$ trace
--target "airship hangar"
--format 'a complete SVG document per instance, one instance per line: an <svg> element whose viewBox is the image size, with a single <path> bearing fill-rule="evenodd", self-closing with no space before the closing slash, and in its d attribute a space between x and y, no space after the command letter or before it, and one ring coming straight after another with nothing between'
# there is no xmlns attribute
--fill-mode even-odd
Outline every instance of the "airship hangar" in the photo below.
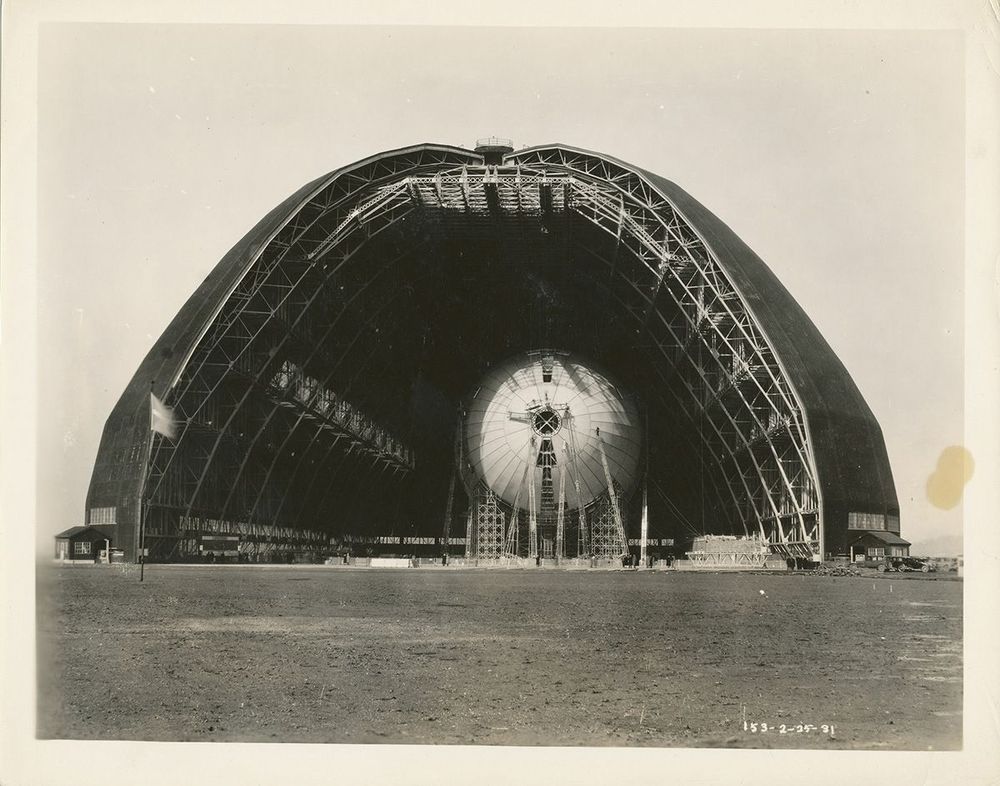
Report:
<svg viewBox="0 0 1000 786"><path fill-rule="evenodd" d="M143 360L106 421L86 501L86 524L100 528L130 560L183 561L214 552L252 561L356 555L411 555L476 565L610 564L647 545L681 552L700 534L758 542L769 554L797 565L841 559L861 535L899 543L899 508L881 429L849 373L796 301L759 257L720 220L677 184L607 155L555 143L516 150L509 141L490 137L471 149L425 143L373 155L309 182L262 218L207 275ZM172 428L151 428L151 401L170 414Z"/></svg>

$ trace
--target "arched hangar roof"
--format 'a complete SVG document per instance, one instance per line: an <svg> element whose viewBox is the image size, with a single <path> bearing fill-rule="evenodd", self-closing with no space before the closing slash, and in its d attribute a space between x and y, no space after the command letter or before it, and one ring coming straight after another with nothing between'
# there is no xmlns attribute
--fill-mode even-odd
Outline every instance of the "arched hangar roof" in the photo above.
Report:
<svg viewBox="0 0 1000 786"><path fill-rule="evenodd" d="M146 356L107 421L88 496L88 511L114 509L121 543L135 545L139 497L144 494L161 531L182 530L194 519L333 531L397 525L401 516L439 527L441 487L446 483L453 406L492 363L526 348L560 347L602 362L638 396L650 414L651 481L680 525L763 534L773 541L802 543L832 554L842 548L851 514L898 532L898 503L879 425L845 368L803 310L762 261L723 222L673 182L605 155L556 143L509 152L500 164L488 164L474 150L424 143L372 156L313 180L273 209L216 265ZM175 408L183 427L177 440L149 439L147 409L151 381L155 393ZM361 501L349 512L343 502L347 491Z"/></svg>

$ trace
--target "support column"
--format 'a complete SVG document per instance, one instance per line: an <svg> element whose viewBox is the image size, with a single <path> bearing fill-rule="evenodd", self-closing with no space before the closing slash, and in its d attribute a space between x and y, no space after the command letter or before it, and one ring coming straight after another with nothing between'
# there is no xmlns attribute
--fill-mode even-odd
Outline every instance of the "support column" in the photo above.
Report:
<svg viewBox="0 0 1000 786"><path fill-rule="evenodd" d="M453 513L453 505L457 468L453 468L450 480L443 525L443 564L447 564L449 545L451 520Z"/></svg>
<svg viewBox="0 0 1000 786"><path fill-rule="evenodd" d="M530 560L537 560L538 554L537 531L537 522L535 498L535 484L534 473L530 473L529 482L529 533L528 556Z"/></svg>
<svg viewBox="0 0 1000 786"><path fill-rule="evenodd" d="M474 501L470 500L470 504L467 516L466 538L465 547L465 559L468 560L474 559L475 555L472 542L473 530Z"/></svg>
<svg viewBox="0 0 1000 786"><path fill-rule="evenodd" d="M647 488L644 483L643 494L643 501L641 525L640 558L640 563L643 568L647 567L647 547L648 525L648 499Z"/></svg>
<svg viewBox="0 0 1000 786"><path fill-rule="evenodd" d="M555 558L558 565L565 557L564 529L565 507L565 476L566 472L565 468L559 468L559 494L558 499Z"/></svg>

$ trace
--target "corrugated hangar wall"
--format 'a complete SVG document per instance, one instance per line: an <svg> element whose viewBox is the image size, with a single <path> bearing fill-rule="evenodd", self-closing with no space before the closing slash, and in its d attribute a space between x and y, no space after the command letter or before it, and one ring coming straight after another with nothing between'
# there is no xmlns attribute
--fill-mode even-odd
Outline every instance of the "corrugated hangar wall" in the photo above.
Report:
<svg viewBox="0 0 1000 786"><path fill-rule="evenodd" d="M253 549L321 549L334 538L431 537L440 535L446 508L462 531L467 503L448 504L458 407L494 365L520 352L553 348L604 366L641 406L646 423L651 523L659 537L683 539L695 532L759 535L786 556L821 559L845 554L850 530L899 530L899 509L881 430L849 374L798 304L760 259L715 216L672 182L604 155L557 144L489 153L425 144L372 156L307 184L264 217L213 269L146 356L106 422L88 494L86 519L113 532L115 545L137 558L142 508L150 560L190 555L202 533L233 533ZM172 440L149 430L149 391L174 409L179 431ZM625 522L634 538L635 515Z"/></svg>

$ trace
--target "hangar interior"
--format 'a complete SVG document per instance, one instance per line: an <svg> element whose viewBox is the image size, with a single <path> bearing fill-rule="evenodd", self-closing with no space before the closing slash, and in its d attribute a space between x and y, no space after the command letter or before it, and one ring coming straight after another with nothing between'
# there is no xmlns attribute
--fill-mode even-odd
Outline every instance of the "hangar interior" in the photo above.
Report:
<svg viewBox="0 0 1000 786"><path fill-rule="evenodd" d="M850 376L807 316L762 261L716 217L672 182L608 156L557 144L515 150L507 140L488 139L472 150L428 143L372 156L309 183L268 214L210 273L145 358L107 421L88 494L86 523L102 527L135 559L143 547L152 561L196 556L205 538L231 537L247 555L352 549L467 554L473 557L594 556L597 540L580 536L580 511L615 534L600 556L629 550L647 509L650 535L680 544L702 532L759 537L772 553L806 561L837 558L861 531L899 531L899 509L880 428ZM569 443L543 451L549 428L561 429L564 410L540 402L529 414L523 399L497 416L532 432L538 484L508 499L490 481L467 436L477 391L491 378L496 389L519 371L540 374L567 356L594 379L612 380L622 416L634 434L629 459L613 460L614 473L594 463L597 489L588 503L575 494ZM172 438L149 430L149 392L171 407L178 428ZM540 538L527 520L547 512L561 521L562 534ZM600 455L605 438L595 438L594 426L579 432ZM526 514L518 519L512 552L508 543L512 510ZM548 423L532 420L542 410L555 416ZM546 477L544 454L556 457Z"/></svg>

